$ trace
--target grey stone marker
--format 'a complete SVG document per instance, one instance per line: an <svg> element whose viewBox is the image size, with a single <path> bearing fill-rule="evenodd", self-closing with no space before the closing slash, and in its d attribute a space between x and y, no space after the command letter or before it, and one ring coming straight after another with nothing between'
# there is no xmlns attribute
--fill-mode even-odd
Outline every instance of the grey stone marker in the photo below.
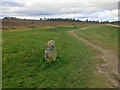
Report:
<svg viewBox="0 0 120 90"><path fill-rule="evenodd" d="M54 26L53 31L56 31L56 27L55 28Z"/></svg>
<svg viewBox="0 0 120 90"><path fill-rule="evenodd" d="M52 40L48 41L48 42L45 49L45 59L47 62L51 62L55 60L56 60L57 54L56 49L56 45L54 40Z"/></svg>
<svg viewBox="0 0 120 90"><path fill-rule="evenodd" d="M76 30L76 25L74 27Z"/></svg>

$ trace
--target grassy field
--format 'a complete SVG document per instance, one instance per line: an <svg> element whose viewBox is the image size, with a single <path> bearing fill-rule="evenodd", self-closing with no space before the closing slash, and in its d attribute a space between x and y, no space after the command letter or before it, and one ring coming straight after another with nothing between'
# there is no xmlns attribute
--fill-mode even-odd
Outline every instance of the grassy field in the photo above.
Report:
<svg viewBox="0 0 120 90"><path fill-rule="evenodd" d="M102 25L97 25L93 27L90 27L84 30L80 30L75 32L78 36L82 37L87 40L95 44L100 46L105 49L107 49L113 51L117 56L118 52L118 27L108 26L109 25L104 25L100 24Z"/></svg>
<svg viewBox="0 0 120 90"><path fill-rule="evenodd" d="M68 27L81 24L84 22L74 22L60 21L47 21L41 20L43 21L39 20L31 20L17 19L19 20L15 19L17 20L11 19L2 19L2 30L8 30L6 31L11 30L29 30L33 28L41 28L45 27L43 28L54 27L59 26L59 27L63 26L61 27L67 26L65 27L70 26Z"/></svg>
<svg viewBox="0 0 120 90"><path fill-rule="evenodd" d="M85 88L90 87L88 88L95 87L107 87L111 86L111 82L102 74L98 73L97 68L96 70L96 65L99 64L104 63L102 59L96 57L99 52L96 51L91 47L78 39L68 33L67 31L75 29L72 27L57 27L55 32L52 31L52 28L36 28L32 30L12 31L5 31L1 34L3 34L3 41L2 39L3 45L2 47L3 59L2 63L3 67L3 72L2 70L3 75L2 80L3 88L56 88ZM85 31L76 31L77 34L82 36L83 37L88 39L94 43L105 46L105 48L111 48L115 53L117 49L116 46L115 48L113 43L117 43L116 34L117 32L114 27L106 26L103 25L103 28L100 24L99 28L93 29L92 28ZM44 62L45 48L45 46L49 40L55 40L56 44L58 57L56 57L60 60L58 62L56 61L52 63L48 63ZM103 29L108 28L112 30L108 33L109 32ZM86 26L88 25L81 25L77 28L81 28ZM92 41L93 37L95 41L99 41L101 42L96 42ZM114 40L111 45L111 40L108 40L110 39ZM89 37L85 36L89 34ZM98 31L101 30L101 32Z"/></svg>

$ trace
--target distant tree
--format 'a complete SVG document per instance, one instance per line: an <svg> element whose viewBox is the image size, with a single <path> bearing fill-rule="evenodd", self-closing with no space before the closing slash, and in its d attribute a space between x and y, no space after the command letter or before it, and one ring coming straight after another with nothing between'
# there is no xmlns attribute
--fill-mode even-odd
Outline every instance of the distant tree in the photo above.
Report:
<svg viewBox="0 0 120 90"><path fill-rule="evenodd" d="M88 22L88 19L86 19L86 22Z"/></svg>
<svg viewBox="0 0 120 90"><path fill-rule="evenodd" d="M99 20L95 21L98 23L99 23Z"/></svg>
<svg viewBox="0 0 120 90"><path fill-rule="evenodd" d="M47 20L45 16L44 19L45 20Z"/></svg>
<svg viewBox="0 0 120 90"><path fill-rule="evenodd" d="M42 20L42 18L39 19Z"/></svg>
<svg viewBox="0 0 120 90"><path fill-rule="evenodd" d="M60 21L73 22L82 22L82 21L78 19L76 21L74 17L73 19L71 18L64 18L66 19L58 18L46 18L48 19L44 18L44 20L49 21ZM40 20L42 20L41 18Z"/></svg>
<svg viewBox="0 0 120 90"><path fill-rule="evenodd" d="M4 17L3 19L8 19L8 17Z"/></svg>
<svg viewBox="0 0 120 90"><path fill-rule="evenodd" d="M75 20L78 22L79 22L79 19Z"/></svg>
<svg viewBox="0 0 120 90"><path fill-rule="evenodd" d="M14 19L15 20L19 18L14 17L5 17L2 19Z"/></svg>
<svg viewBox="0 0 120 90"><path fill-rule="evenodd" d="M71 19L74 21L75 21L75 18Z"/></svg>

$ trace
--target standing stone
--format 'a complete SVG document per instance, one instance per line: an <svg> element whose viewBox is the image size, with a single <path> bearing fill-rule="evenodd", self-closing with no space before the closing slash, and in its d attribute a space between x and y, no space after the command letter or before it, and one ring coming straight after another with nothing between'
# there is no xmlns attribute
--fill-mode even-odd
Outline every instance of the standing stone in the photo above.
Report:
<svg viewBox="0 0 120 90"><path fill-rule="evenodd" d="M56 27L55 28L54 26L53 31L56 31Z"/></svg>
<svg viewBox="0 0 120 90"><path fill-rule="evenodd" d="M51 40L47 43L45 51L45 59L47 62L51 62L55 60L56 60L57 54L56 50L56 46L55 41Z"/></svg>
<svg viewBox="0 0 120 90"><path fill-rule="evenodd" d="M74 27L76 30L76 25Z"/></svg>

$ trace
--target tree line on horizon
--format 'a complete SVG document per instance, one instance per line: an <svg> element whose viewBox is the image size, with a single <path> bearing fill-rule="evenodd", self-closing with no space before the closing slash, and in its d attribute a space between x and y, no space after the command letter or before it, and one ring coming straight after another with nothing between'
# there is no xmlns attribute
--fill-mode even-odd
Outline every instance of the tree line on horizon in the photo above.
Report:
<svg viewBox="0 0 120 90"><path fill-rule="evenodd" d="M41 18L38 20L43 21L60 21L73 22L80 22L93 23L111 23L115 24L120 22L120 21L117 21L109 22L109 20L104 21L94 20L89 20L87 19L84 21L78 19L72 18L74 19L70 18L64 18L66 19L60 18ZM24 20L19 18L14 17L4 17L3 19L16 20ZM23 19L26 20L36 20L34 19Z"/></svg>

